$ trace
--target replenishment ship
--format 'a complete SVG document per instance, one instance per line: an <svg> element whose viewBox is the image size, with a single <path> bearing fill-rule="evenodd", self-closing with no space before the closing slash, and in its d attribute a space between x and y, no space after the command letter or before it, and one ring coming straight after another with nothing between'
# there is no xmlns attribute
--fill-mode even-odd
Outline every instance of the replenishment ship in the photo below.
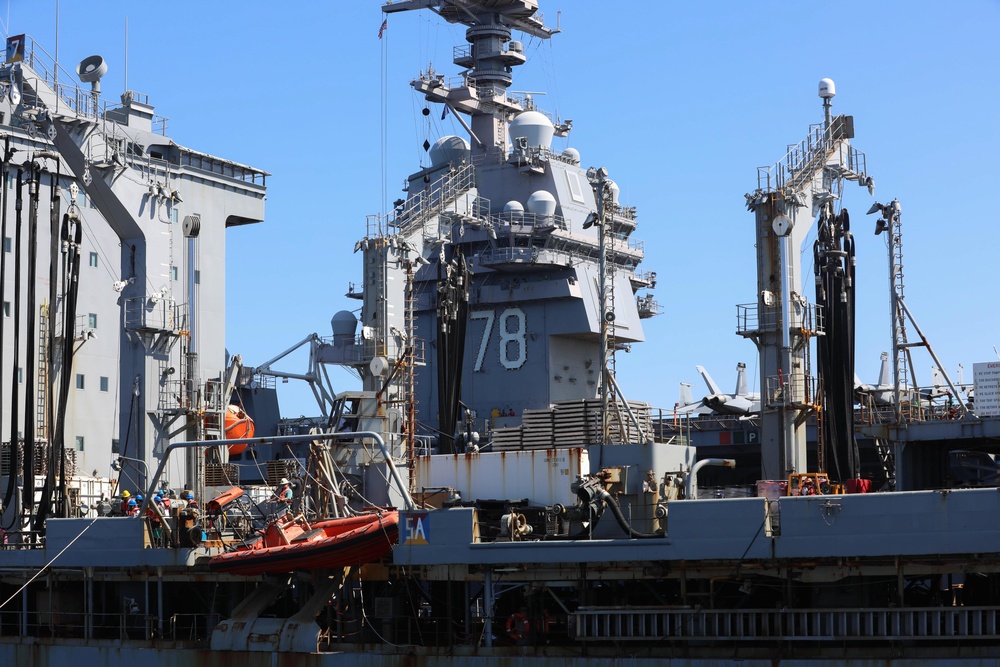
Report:
<svg viewBox="0 0 1000 667"><path fill-rule="evenodd" d="M466 131L426 145L430 165L413 172L389 215L371 215L353 245L364 275L326 337L314 335L270 360L255 363L226 353L219 313L224 311L225 229L263 221L267 172L183 147L167 137L150 99L131 91L112 105L100 96L104 59L94 55L67 74L28 37L11 37L0 77L4 138L2 208L4 307L0 393L3 417L0 655L6 664L94 664L481 665L824 664L984 664L1000 657L996 465L1000 421L991 414L1000 364L977 366L975 397L946 377L937 395L908 386L909 348L928 345L904 302L902 276L902 204L875 200L867 211L889 248L893 317L892 387L870 388L854 382L854 242L843 194L848 187L875 189L850 116L833 114L834 82L821 80L822 118L745 194L758 254L756 302L738 306L738 334L754 342L760 355L760 387L705 397L703 416L654 407L628 395L615 376L615 353L644 340L643 321L661 312L637 231L639 211L622 203L611 171L574 148L552 149L573 122L547 115L529 94L512 93L513 71L528 60L520 37L553 38L534 0L404 0L383 5L384 14L425 9L465 29L466 43L455 48L456 77L425 69L411 82L429 114L451 113ZM274 386L278 364L300 345L310 350L305 379L318 399L317 418L281 419ZM716 431L736 455L715 456L691 434ZM814 229L814 277L804 280L799 251ZM346 366L361 378L358 387L334 387L329 369ZM113 461L112 474L85 474L102 457Z"/></svg>

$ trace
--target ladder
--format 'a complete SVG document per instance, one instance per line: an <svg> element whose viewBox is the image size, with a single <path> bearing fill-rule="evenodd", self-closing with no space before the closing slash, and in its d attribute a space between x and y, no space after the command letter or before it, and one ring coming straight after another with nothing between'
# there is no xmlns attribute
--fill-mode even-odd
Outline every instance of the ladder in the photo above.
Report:
<svg viewBox="0 0 1000 667"><path fill-rule="evenodd" d="M40 308L39 320L38 361L36 395L36 408L37 438L45 440L48 436L47 428L48 424L47 410L49 389L49 356L48 340L49 320L48 313L50 308L44 303Z"/></svg>
<svg viewBox="0 0 1000 667"><path fill-rule="evenodd" d="M888 219L889 227L890 280L893 293L893 367L895 394L895 406L897 422L903 424L911 420L911 400L903 401L902 395L906 388L911 387L909 367L909 346L906 331L906 319L904 311L900 304L904 298L904 284L903 275L901 221L898 208L894 209L892 204L886 206L884 213Z"/></svg>

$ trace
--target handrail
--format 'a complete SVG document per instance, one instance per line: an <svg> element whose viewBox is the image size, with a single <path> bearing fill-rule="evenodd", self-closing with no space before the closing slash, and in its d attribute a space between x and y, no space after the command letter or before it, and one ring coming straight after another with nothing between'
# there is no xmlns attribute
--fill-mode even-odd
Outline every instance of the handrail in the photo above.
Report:
<svg viewBox="0 0 1000 667"><path fill-rule="evenodd" d="M371 431L319 433L314 434L234 439L191 441L170 444L166 447L140 508L139 515L144 516L155 493L160 478L172 452L177 449L208 448L208 447L259 444L271 444L276 441L287 442L308 442L316 440L360 440L366 438L373 438L379 447L388 466L390 474L396 483L403 498L406 510L411 510L415 508L406 486L402 481L381 435Z"/></svg>

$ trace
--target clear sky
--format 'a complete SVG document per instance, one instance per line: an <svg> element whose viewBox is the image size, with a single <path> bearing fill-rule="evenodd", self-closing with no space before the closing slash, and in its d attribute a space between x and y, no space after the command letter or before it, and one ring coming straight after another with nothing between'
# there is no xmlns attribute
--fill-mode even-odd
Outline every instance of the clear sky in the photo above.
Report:
<svg viewBox="0 0 1000 667"><path fill-rule="evenodd" d="M754 222L742 196L756 187L756 168L777 162L822 116L817 81L830 76L838 86L833 111L855 116L856 140L876 184L874 201L902 203L905 300L948 371L971 381L973 362L996 360L1000 334L997 189L1000 181L1000 89L996 84L1000 4L997 0L792 2L689 2L540 0L546 23L563 31L547 42L522 36L530 62L515 71L514 90L547 92L534 97L541 108L574 121L571 135L553 146L578 148L584 166L606 166L621 189L621 202L638 207L638 238L646 243L644 269L656 271L662 315L645 323L647 342L618 357L619 382L630 396L666 408L677 402L679 381L696 383L695 396L706 393L694 366L705 365L726 392L734 389L736 362L746 362L752 386L758 383L755 346L736 335L736 305L756 301ZM382 212L398 197L406 176L428 162L421 143L463 131L451 117L442 123L439 108L426 117L407 83L430 64L446 75L457 74L451 47L464 43L464 30L426 11L392 15L383 39L376 37L383 18L378 0L299 1L292 7L271 2L230 0L151 2L61 0L59 4L58 57L69 72L82 58L98 52L109 62L103 95L114 100L125 87L126 20L128 24L128 87L148 94L176 143L269 171L266 222L228 232L227 348L256 366L314 332L329 336L331 315L358 303L344 298L349 282L361 282L361 263L353 244L364 235L366 215ZM858 252L858 373L867 383L877 380L880 352L891 349L886 236L873 236L875 216L864 216L873 200L864 189L848 184L844 205L851 211ZM7 34L26 33L56 54L56 0L9 0L3 18ZM279 393L287 416L315 413L310 395L290 382ZM931 358L917 349L914 373L919 384L930 383ZM301 354L280 367L301 373L306 361ZM339 390L357 388L347 373L335 375Z"/></svg>

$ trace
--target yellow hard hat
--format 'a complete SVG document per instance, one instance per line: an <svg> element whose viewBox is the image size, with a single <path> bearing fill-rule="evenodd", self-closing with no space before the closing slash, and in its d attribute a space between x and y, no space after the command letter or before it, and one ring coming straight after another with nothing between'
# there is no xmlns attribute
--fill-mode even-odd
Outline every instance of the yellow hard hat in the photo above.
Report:
<svg viewBox="0 0 1000 667"><path fill-rule="evenodd" d="M127 498L131 495L129 491L128 490L124 490L126 491L123 491L122 496L123 498Z"/></svg>

